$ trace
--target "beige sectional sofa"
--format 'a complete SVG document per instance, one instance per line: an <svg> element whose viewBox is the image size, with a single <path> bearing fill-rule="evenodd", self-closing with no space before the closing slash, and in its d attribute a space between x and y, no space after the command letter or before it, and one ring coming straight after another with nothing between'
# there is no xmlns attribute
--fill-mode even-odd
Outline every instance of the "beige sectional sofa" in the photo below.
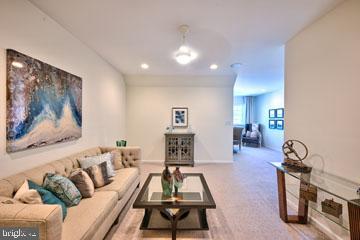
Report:
<svg viewBox="0 0 360 240"><path fill-rule="evenodd" d="M59 205L54 205L6 204L0 204L0 226L4 227L8 226L25 227L39 227L40 239L55 240L103 239L108 231L117 219L140 183L140 177L139 164L141 157L141 153L140 148L136 147L115 148L99 147L95 147L59 160L51 162L47 164L0 180L0 197L12 197L26 179L31 180L40 185L43 183L43 178L47 172L61 174L68 177L72 170L79 167L78 159L83 157L96 155L114 150L117 152L115 161L115 166L122 169L116 170L116 175L113 182L101 188L96 189L93 198L86 198L82 199L79 205L68 209L67 216L63 223L61 209Z"/></svg>

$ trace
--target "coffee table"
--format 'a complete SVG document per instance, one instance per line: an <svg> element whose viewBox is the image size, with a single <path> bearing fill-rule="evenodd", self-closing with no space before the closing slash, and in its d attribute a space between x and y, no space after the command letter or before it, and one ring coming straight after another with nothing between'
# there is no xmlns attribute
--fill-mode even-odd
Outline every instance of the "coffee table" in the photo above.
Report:
<svg viewBox="0 0 360 240"><path fill-rule="evenodd" d="M184 174L185 177L182 188L178 190L178 193L173 192L171 197L166 197L162 194L161 175L160 173L151 173L146 180L133 205L133 208L144 209L145 211L143 219L140 228L142 230L172 230L172 240L176 239L176 230L209 230L206 214L206 209L215 209L216 205L204 177L202 173L192 173Z"/></svg>

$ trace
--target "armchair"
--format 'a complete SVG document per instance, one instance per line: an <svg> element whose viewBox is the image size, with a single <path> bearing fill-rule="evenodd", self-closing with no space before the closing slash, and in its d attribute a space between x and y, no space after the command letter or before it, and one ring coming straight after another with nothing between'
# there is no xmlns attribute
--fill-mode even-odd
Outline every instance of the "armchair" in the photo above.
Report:
<svg viewBox="0 0 360 240"><path fill-rule="evenodd" d="M233 144L234 146L237 145L239 146L239 150L241 149L242 139L242 134L243 128L241 127L233 127ZM238 152L234 150L234 153Z"/></svg>
<svg viewBox="0 0 360 240"><path fill-rule="evenodd" d="M260 124L245 124L245 130L243 135L242 136L242 142L243 146L253 145L254 145L257 147L261 147L262 141L261 127Z"/></svg>

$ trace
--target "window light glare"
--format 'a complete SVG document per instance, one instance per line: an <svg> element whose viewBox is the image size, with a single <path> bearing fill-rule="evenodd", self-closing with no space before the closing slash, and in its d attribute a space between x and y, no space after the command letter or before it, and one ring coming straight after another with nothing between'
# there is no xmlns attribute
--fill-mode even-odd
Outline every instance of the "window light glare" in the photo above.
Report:
<svg viewBox="0 0 360 240"><path fill-rule="evenodd" d="M18 68L23 68L24 66L21 62L15 61L13 61L12 64L13 67Z"/></svg>

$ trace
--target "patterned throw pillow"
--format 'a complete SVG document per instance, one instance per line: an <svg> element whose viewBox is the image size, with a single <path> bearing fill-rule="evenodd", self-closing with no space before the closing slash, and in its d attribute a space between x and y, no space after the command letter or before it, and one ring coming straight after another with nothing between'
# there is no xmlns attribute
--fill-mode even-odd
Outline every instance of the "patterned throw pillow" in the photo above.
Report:
<svg viewBox="0 0 360 240"><path fill-rule="evenodd" d="M98 165L94 165L86 169L85 170L93 181L95 187L98 188L106 185L112 182L107 174L107 166L106 168L107 162L103 162Z"/></svg>
<svg viewBox="0 0 360 240"><path fill-rule="evenodd" d="M57 197L65 203L67 207L78 205L81 199L81 194L74 184L67 178L60 175L55 174L51 173L47 173L44 180L43 187L48 190L55 194Z"/></svg>
<svg viewBox="0 0 360 240"><path fill-rule="evenodd" d="M103 162L105 162L107 163L106 168L107 166L107 174L109 177L113 177L116 175L114 169L112 162L112 158L113 156L109 151L108 153L102 154L95 156L86 157L84 158L79 160L79 161L81 168L85 169L95 165L97 165Z"/></svg>
<svg viewBox="0 0 360 240"><path fill-rule="evenodd" d="M35 189L40 195L44 204L56 204L61 206L63 219L64 220L67 214L67 209L65 204L52 193L44 188L29 180L28 179L29 188L31 189Z"/></svg>
<svg viewBox="0 0 360 240"><path fill-rule="evenodd" d="M69 178L75 185L80 192L83 198L89 198L93 196L94 192L94 184L92 180L87 173L83 170L79 168L79 169L74 170L70 175Z"/></svg>

